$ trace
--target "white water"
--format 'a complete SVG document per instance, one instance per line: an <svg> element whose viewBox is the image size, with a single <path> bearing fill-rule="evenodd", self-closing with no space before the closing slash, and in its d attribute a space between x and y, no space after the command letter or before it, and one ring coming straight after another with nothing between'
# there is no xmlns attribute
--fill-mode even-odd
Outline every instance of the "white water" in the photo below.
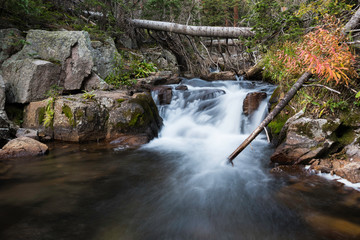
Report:
<svg viewBox="0 0 360 240"><path fill-rule="evenodd" d="M183 91L177 91L173 85L173 98L171 104L167 106L159 106L160 113L164 120L164 126L159 137L145 147L148 148L159 149L163 151L176 151L184 154L191 163L204 170L218 169L224 167L227 169L226 159L245 138L256 128L266 115L267 111L267 103L275 87L266 84L247 81L208 82L198 79L191 80L183 80L182 84L187 86L189 90ZM258 161L253 158L263 153L259 148L266 147L267 144L265 135L261 135L234 161L238 169L247 164L256 165ZM262 91L267 93L268 97L261 104L258 110L248 117L243 114L242 107L243 101L249 92ZM204 95L204 91L212 92L212 91L224 90L225 94L215 92L216 97L204 100L198 98ZM155 100L158 96L154 96Z"/></svg>
<svg viewBox="0 0 360 240"><path fill-rule="evenodd" d="M159 106L160 113L164 120L164 126L159 137L143 147L144 150L159 153L167 160L171 173L161 191L153 191L150 199L157 199L151 219L142 226L146 229L153 229L155 223L162 226L158 232L148 231L155 236L162 236L168 239L238 239L239 234L245 239L265 239L263 231L254 232L254 226L264 225L268 233L272 233L266 239L278 239L277 228L281 225L273 221L285 222L291 219L291 214L276 204L271 195L270 177L268 173L269 156L272 150L264 135L260 135L234 160L235 168L227 163L227 158L257 126L263 119L267 112L267 101L275 87L267 84L247 81L207 82L198 79L182 81L189 89L185 91L178 91L174 90L171 104L167 106ZM242 107L243 101L247 94L256 91L263 91L268 94L268 98L262 102L258 110L248 117L243 114ZM232 225L236 225L238 229L226 230ZM204 100L204 94L212 97ZM224 237L224 233L230 235Z"/></svg>

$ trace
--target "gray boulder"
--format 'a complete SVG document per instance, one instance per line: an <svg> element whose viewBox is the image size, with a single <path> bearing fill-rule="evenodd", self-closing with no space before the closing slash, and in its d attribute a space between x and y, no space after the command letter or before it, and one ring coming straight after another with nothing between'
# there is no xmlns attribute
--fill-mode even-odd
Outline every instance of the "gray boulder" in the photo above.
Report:
<svg viewBox="0 0 360 240"><path fill-rule="evenodd" d="M64 90L73 90L80 89L85 78L89 76L94 65L91 42L88 32L82 31L56 31L34 30L30 30L27 35L26 40L28 42L20 52L16 54L4 63L4 66L14 61L30 58L35 59L40 59L52 62L61 66L61 74L57 77L61 80L60 85L64 87Z"/></svg>
<svg viewBox="0 0 360 240"><path fill-rule="evenodd" d="M92 51L93 55L94 63L93 71L101 78L104 79L113 71L115 58L118 53L114 42L112 38L107 38L103 43L99 41L93 41L92 44L93 49Z"/></svg>
<svg viewBox="0 0 360 240"><path fill-rule="evenodd" d="M24 40L24 36L23 38L20 30L13 28L10 29L0 29L0 65L1 67L2 63L12 55L19 51L20 51L23 46L23 45L20 40Z"/></svg>
<svg viewBox="0 0 360 240"><path fill-rule="evenodd" d="M331 122L325 119L312 119L304 117L294 121L289 125L285 142L279 146L271 157L271 161L282 164L299 164L301 163L306 164L312 159L320 157L321 155L330 153L335 143L330 137L334 130L340 125L340 121Z"/></svg>
<svg viewBox="0 0 360 240"><path fill-rule="evenodd" d="M31 59L25 59L10 62L4 66L3 71L4 80L6 85L6 89L7 101L10 103L27 103L45 98L46 92L50 89L52 85L60 85L60 79L59 79L61 68L59 65L52 63L48 61Z"/></svg>

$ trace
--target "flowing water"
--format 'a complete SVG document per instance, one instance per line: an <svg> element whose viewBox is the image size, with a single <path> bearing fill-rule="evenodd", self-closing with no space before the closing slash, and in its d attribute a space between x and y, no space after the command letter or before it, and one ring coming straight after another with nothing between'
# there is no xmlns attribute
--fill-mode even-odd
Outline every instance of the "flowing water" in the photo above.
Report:
<svg viewBox="0 0 360 240"><path fill-rule="evenodd" d="M158 106L165 123L160 136L138 150L123 149L112 145L94 143L81 145L54 143L49 155L38 158L17 160L12 162L7 173L0 176L0 239L78 239L115 240L132 239L136 240L189 239L256 239L283 240L294 239L360 239L360 193L354 190L303 171L274 175L270 173L269 157L274 149L267 143L266 135L261 135L234 160L234 168L227 164L226 158L261 121L267 112L267 99L262 102L258 110L247 118L242 112L242 103L247 93L257 91L267 92L268 98L275 87L263 83L246 81L206 82L199 79L184 80L184 84L189 88L185 91L174 90L171 105Z"/></svg>

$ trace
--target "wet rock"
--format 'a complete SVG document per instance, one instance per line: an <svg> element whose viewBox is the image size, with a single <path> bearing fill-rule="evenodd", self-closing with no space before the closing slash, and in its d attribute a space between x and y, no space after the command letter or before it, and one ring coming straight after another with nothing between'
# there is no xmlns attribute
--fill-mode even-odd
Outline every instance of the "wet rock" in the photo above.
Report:
<svg viewBox="0 0 360 240"><path fill-rule="evenodd" d="M21 157L30 156L37 156L42 155L48 152L48 148L45 144L41 143L38 141L31 138L25 137L22 137L11 140L0 150L0 159L4 159Z"/></svg>
<svg viewBox="0 0 360 240"><path fill-rule="evenodd" d="M38 131L36 130L23 128L19 128L17 131L16 136L17 138L24 137L33 138L31 139L39 140L38 133Z"/></svg>
<svg viewBox="0 0 360 240"><path fill-rule="evenodd" d="M167 105L171 103L172 97L172 88L167 86L159 86L154 88L153 87L153 91L157 94L157 98L160 105Z"/></svg>
<svg viewBox="0 0 360 240"><path fill-rule="evenodd" d="M334 173L339 176L348 180L353 183L357 183L360 182L360 162L350 162L346 164L343 167L337 168L334 169Z"/></svg>
<svg viewBox="0 0 360 240"><path fill-rule="evenodd" d="M135 148L139 147L144 144L148 143L150 139L149 138L147 135L124 135L110 142L110 144L117 145L118 147L129 148Z"/></svg>
<svg viewBox="0 0 360 240"><path fill-rule="evenodd" d="M180 85L176 87L175 90L178 90L183 91L188 90L188 87L185 85Z"/></svg>
<svg viewBox="0 0 360 240"><path fill-rule="evenodd" d="M222 95L226 94L226 92L224 90L220 89L203 89L205 90L200 90L188 91L184 92L184 98L186 101L187 102L192 102L198 100L207 100L216 98Z"/></svg>
<svg viewBox="0 0 360 240"><path fill-rule="evenodd" d="M234 72L228 71L224 71L220 72L213 72L207 75L203 76L201 76L202 79L210 81L225 80L236 80L236 74Z"/></svg>
<svg viewBox="0 0 360 240"><path fill-rule="evenodd" d="M301 118L294 121L289 125L287 134L285 142L279 146L271 157L271 161L282 164L293 164L308 163L312 159L317 158L325 154L330 153L332 149L335 142L330 139L332 132L327 129L327 126L332 125L339 126L340 123L337 121L331 123L327 120L323 119L317 119L315 120L307 118Z"/></svg>
<svg viewBox="0 0 360 240"><path fill-rule="evenodd" d="M150 95L142 93L135 94L131 97L124 91L95 91L93 99L84 99L83 94L79 94L68 96L58 97L55 102L54 109L53 127L44 128L42 122L44 118L47 100L36 102L32 102L25 108L24 121L23 125L27 128L38 129L42 137L50 137L56 140L79 142L107 139L114 139L125 134L135 135L138 134L145 134L150 139L154 138L158 134L159 130L162 125L162 120L158 113L156 105Z"/></svg>
<svg viewBox="0 0 360 240"><path fill-rule="evenodd" d="M22 33L20 30L13 28L9 28L11 29L0 29L0 65L1 67L2 63L12 55L21 50L22 46L23 47L20 41L25 39L22 37Z"/></svg>
<svg viewBox="0 0 360 240"><path fill-rule="evenodd" d="M328 173L332 172L333 168L333 164L331 160L329 159L315 159L310 162L311 165L311 169L315 170L317 172Z"/></svg>
<svg viewBox="0 0 360 240"><path fill-rule="evenodd" d="M245 98L243 104L243 113L247 116L251 115L253 112L257 110L260 104L267 96L268 95L264 92L251 92L253 93L248 93Z"/></svg>
<svg viewBox="0 0 360 240"><path fill-rule="evenodd" d="M138 93L133 95L133 97L127 101L121 102L119 107L115 108L109 112L109 117L107 125L107 138L112 139L116 138L123 133L132 135L137 134L145 134L151 139L158 136L158 133L162 125L162 120L159 115L158 110L152 98L149 94L143 93Z"/></svg>
<svg viewBox="0 0 360 240"><path fill-rule="evenodd" d="M46 94L49 89L54 85L59 85L59 78L61 69L59 65L43 60L26 59L24 60L12 61L4 66L3 71L3 76L6 88L6 95L8 103L28 103L32 101L40 100L46 98Z"/></svg>

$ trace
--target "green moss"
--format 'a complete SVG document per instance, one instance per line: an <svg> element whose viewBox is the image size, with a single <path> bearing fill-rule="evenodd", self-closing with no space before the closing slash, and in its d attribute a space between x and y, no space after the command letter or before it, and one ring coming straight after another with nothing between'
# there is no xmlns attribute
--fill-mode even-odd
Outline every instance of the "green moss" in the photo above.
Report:
<svg viewBox="0 0 360 240"><path fill-rule="evenodd" d="M279 115L274 118L274 120L273 120L269 123L268 128L269 128L271 133L273 136L278 135L281 131L281 130L290 116L282 113L279 114Z"/></svg>
<svg viewBox="0 0 360 240"><path fill-rule="evenodd" d="M79 119L83 117L84 116L84 112L80 109L77 109L75 113L76 120L77 119Z"/></svg>
<svg viewBox="0 0 360 240"><path fill-rule="evenodd" d="M325 132L329 132L327 131L333 132L338 128L340 124L336 122L330 121L327 122L327 123L322 126L322 130Z"/></svg>
<svg viewBox="0 0 360 240"><path fill-rule="evenodd" d="M127 100L125 99L121 99L123 98L115 100L120 104L125 101Z"/></svg>
<svg viewBox="0 0 360 240"><path fill-rule="evenodd" d="M38 123L39 125L43 123L45 117L45 113L46 111L45 107L40 108L38 111L38 115L37 113L38 117Z"/></svg>
<svg viewBox="0 0 360 240"><path fill-rule="evenodd" d="M69 124L73 127L77 126L76 125L75 118L74 120L73 114L70 107L68 105L64 104L62 108L62 113L65 114L65 115L68 119Z"/></svg>
<svg viewBox="0 0 360 240"><path fill-rule="evenodd" d="M346 126L358 126L360 123L360 111L356 109L352 109L351 111L342 111L340 114L340 119L343 125L344 124Z"/></svg>
<svg viewBox="0 0 360 240"><path fill-rule="evenodd" d="M349 130L347 131L339 138L338 139L338 140L341 144L346 145L351 144L355 139L355 132L353 130Z"/></svg>
<svg viewBox="0 0 360 240"><path fill-rule="evenodd" d="M311 122L307 122L309 123L304 123L298 124L296 125L297 129L297 133L300 135L304 135L304 133L307 137L311 138L315 137L314 136L312 132L312 126Z"/></svg>

